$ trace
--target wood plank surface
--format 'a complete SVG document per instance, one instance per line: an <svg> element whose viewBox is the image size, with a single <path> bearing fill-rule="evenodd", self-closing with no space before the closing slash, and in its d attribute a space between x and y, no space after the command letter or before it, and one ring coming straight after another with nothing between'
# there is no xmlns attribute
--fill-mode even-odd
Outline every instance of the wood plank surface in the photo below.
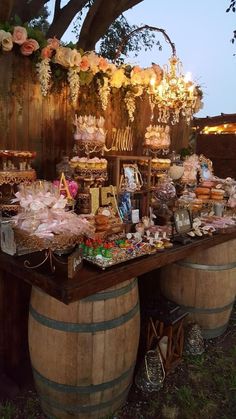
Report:
<svg viewBox="0 0 236 419"><path fill-rule="evenodd" d="M17 276L31 285L35 285L43 290L50 295L67 304L78 300L120 283L133 277L139 276L179 260L183 259L196 252L236 238L236 230L227 234L219 234L203 239L197 239L186 245L176 245L171 249L156 254L135 259L112 267L105 270L102 270L88 263L84 263L82 269L78 271L73 280L68 280L65 267L62 265L56 267L56 274L51 274L48 267L44 266L38 269L28 269L24 267L24 262L26 256L17 257L10 256L1 252L0 259L1 269ZM39 262L39 257L43 258L43 254L27 255L31 260L31 264Z"/></svg>
<svg viewBox="0 0 236 419"><path fill-rule="evenodd" d="M109 149L112 143L112 129L124 128L130 124L133 132L133 151L118 151L117 154L124 155L135 154L140 155L144 154L143 143L147 126L151 124L151 110L147 95L137 98L134 122L130 123L125 105L124 98L121 91L113 89L106 111L102 110L96 83L92 82L89 86L81 86L78 102L74 108L70 102L68 85L55 85L53 89L46 97L42 97L34 66L29 58L16 55L12 52L0 55L0 127L1 131L0 144L0 149L34 150L38 153L34 163L38 177L50 180L54 179L56 175L56 165L61 159L61 155L64 151L72 158L74 141L74 128L73 124L74 114L102 116L105 118L105 128L107 132L106 144ZM181 120L171 131L172 143L172 149L178 150L187 146L188 140L189 127ZM153 124L157 124L157 117L155 113ZM105 154L114 154L114 150Z"/></svg>

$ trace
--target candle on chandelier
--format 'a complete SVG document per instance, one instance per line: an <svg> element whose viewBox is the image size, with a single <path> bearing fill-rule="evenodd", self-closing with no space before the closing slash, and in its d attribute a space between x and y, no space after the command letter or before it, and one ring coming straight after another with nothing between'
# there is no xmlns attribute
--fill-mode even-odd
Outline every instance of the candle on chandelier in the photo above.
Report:
<svg viewBox="0 0 236 419"><path fill-rule="evenodd" d="M187 72L184 77L184 81L186 84L192 81L191 72Z"/></svg>
<svg viewBox="0 0 236 419"><path fill-rule="evenodd" d="M154 92L155 89L154 89L156 81L156 77L157 76L153 75L150 80L150 89L151 93L155 93Z"/></svg>

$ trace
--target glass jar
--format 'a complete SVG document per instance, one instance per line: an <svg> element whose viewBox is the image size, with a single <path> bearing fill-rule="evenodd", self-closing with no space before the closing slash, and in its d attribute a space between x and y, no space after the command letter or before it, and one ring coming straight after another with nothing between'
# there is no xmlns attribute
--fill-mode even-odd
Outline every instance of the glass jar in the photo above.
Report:
<svg viewBox="0 0 236 419"><path fill-rule="evenodd" d="M148 350L139 370L138 371L135 378L135 384L141 391L150 393L151 392L157 391L162 387L165 376L165 373L160 353L158 349L154 350Z"/></svg>
<svg viewBox="0 0 236 419"><path fill-rule="evenodd" d="M175 198L176 194L176 190L171 178L170 177L166 175L167 176L164 176L159 179L157 187L155 189L154 193L157 199L161 201L166 203L170 201Z"/></svg>
<svg viewBox="0 0 236 419"><path fill-rule="evenodd" d="M60 178L62 173L64 173L66 179L71 179L73 176L73 172L74 172L69 163L69 157L67 156L63 156L62 160L56 165L56 170L58 178Z"/></svg>

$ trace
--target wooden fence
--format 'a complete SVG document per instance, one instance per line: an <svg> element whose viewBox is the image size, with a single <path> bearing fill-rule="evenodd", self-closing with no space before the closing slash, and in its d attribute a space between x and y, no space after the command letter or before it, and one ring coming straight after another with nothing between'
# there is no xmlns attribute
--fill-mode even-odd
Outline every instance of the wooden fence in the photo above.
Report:
<svg viewBox="0 0 236 419"><path fill-rule="evenodd" d="M81 88L81 92L76 109L70 104L68 88L65 84L61 90L51 93L46 97L42 97L34 65L30 59L11 52L1 53L0 60L0 149L36 150L37 154L35 165L38 176L51 180L55 175L55 165L60 161L63 151L71 156L74 143L73 134L73 119L75 112L79 115L92 114L97 116L103 115L106 121L107 137L107 146L110 147L112 127L125 127L128 123L127 113L120 92L113 94L106 112L102 111L99 99L92 86ZM134 148L131 154L142 155L142 143L146 128L150 123L150 108L147 97L137 99L137 106L134 123L132 125L134 132ZM188 129L183 122L172 129L172 149L179 149L188 145Z"/></svg>

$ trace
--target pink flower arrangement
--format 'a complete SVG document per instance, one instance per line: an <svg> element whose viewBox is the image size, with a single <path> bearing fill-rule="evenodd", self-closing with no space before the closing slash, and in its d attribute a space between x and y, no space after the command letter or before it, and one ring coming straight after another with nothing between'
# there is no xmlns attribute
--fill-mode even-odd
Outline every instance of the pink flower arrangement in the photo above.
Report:
<svg viewBox="0 0 236 419"><path fill-rule="evenodd" d="M77 194L78 190L78 186L77 182L76 182L72 180L68 180L66 181L67 183L68 189L73 199L74 198L75 198ZM52 184L58 188L59 188L60 182L59 180L54 180ZM64 192L61 193L65 196L67 194Z"/></svg>
<svg viewBox="0 0 236 419"><path fill-rule="evenodd" d="M48 58L52 58L53 53L53 49L51 48L49 47L51 46L48 46L44 47L41 51L41 58L43 59Z"/></svg>
<svg viewBox="0 0 236 419"><path fill-rule="evenodd" d="M15 26L13 29L13 33L7 32L3 30L0 30L0 47L1 45L3 51L8 52L12 50L14 44L16 44L20 46L20 50L23 55L28 56L32 54L34 52L39 49L39 45L37 41L36 40L31 38L27 38L27 32L26 28L19 26Z"/></svg>
<svg viewBox="0 0 236 419"><path fill-rule="evenodd" d="M13 42L19 45L22 45L27 39L27 32L25 28L20 26L15 26L13 32L12 36L13 40Z"/></svg>
<svg viewBox="0 0 236 419"><path fill-rule="evenodd" d="M147 68L141 68L137 65L130 69L130 65L124 65L118 66L110 62L103 57L98 55L95 51L90 51L82 52L73 47L61 45L56 37L47 40L41 49L40 54L41 59L36 66L41 88L42 95L46 96L50 88L53 67L51 64L57 64L64 68L67 72L67 81L69 85L69 96L73 105L77 104L81 84L89 84L98 73L101 73L95 79L98 88L98 92L103 110L107 108L110 94L113 88L118 89L125 89L125 104L130 119L132 122L136 104L136 97L140 96L146 91L150 96L152 103L150 104L154 107L160 103L166 108L168 107L163 100L163 90L166 84L164 79L163 85L161 85L164 75L163 69L159 65L155 64ZM0 47L4 52L8 52L12 50L14 45L18 45L21 53L25 56L30 56L41 47L36 40L28 37L27 27L19 26L14 26L12 31L8 32L0 28ZM194 104L190 110L190 115L187 115L185 110L181 108L184 99L179 101L178 110L191 119L193 113L196 113L202 105L201 99L202 91L191 83L193 100ZM9 25L0 25L4 26L8 28ZM166 117L163 116L164 123ZM160 84L161 89L157 88ZM155 90L153 87L154 80Z"/></svg>
<svg viewBox="0 0 236 419"><path fill-rule="evenodd" d="M41 52L41 58L43 59L48 58L52 58L54 52L60 45L60 41L55 37L47 40L47 46L42 49Z"/></svg>
<svg viewBox="0 0 236 419"><path fill-rule="evenodd" d="M38 49L39 49L39 45L37 41L33 39L28 39L21 45L20 49L22 54L26 56L28 56L32 54L32 53Z"/></svg>
<svg viewBox="0 0 236 419"><path fill-rule="evenodd" d="M100 70L106 72L109 66L109 64L107 60L104 57L100 57L99 64L99 66L98 64Z"/></svg>
<svg viewBox="0 0 236 419"><path fill-rule="evenodd" d="M90 67L89 62L89 60L87 56L85 55L84 55L81 60L80 66L80 70L83 71L88 71Z"/></svg>
<svg viewBox="0 0 236 419"><path fill-rule="evenodd" d="M56 50L60 45L60 41L55 37L54 38L50 38L47 40L48 48L49 46L52 50Z"/></svg>

